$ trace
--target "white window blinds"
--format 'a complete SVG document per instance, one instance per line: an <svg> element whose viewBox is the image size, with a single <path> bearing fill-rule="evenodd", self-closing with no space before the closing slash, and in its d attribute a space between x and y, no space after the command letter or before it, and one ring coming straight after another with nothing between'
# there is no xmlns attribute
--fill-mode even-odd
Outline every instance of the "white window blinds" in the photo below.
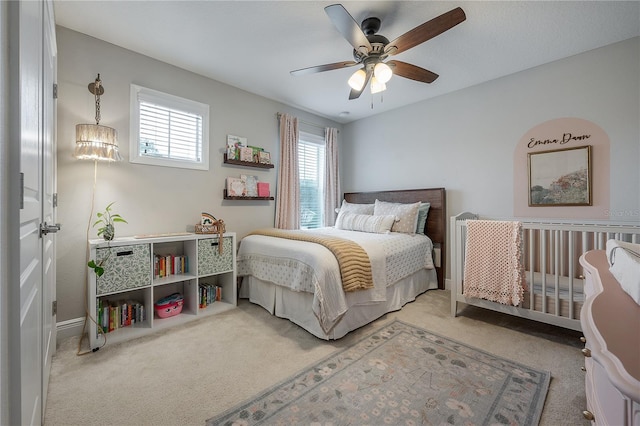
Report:
<svg viewBox="0 0 640 426"><path fill-rule="evenodd" d="M132 85L131 96L132 117L131 142L131 162L167 166L208 170L208 126L209 106L204 104L134 85Z"/></svg>
<svg viewBox="0 0 640 426"><path fill-rule="evenodd" d="M308 133L300 132L298 150L300 189L300 225L302 229L306 229L317 228L323 226L323 221L325 158L325 143L322 137Z"/></svg>
<svg viewBox="0 0 640 426"><path fill-rule="evenodd" d="M139 134L140 144L140 155L200 162L202 158L202 117L198 115L187 113L142 101L140 105L140 130Z"/></svg>

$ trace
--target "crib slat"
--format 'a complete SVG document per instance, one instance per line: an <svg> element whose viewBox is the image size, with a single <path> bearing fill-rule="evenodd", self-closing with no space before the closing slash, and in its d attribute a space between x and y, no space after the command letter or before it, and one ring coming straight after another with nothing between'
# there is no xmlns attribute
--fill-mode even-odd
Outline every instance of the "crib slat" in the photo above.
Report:
<svg viewBox="0 0 640 426"><path fill-rule="evenodd" d="M574 291L574 282L575 274L574 267L575 269L574 260L574 231L569 229L568 234L568 260L569 292L569 318L574 319Z"/></svg>

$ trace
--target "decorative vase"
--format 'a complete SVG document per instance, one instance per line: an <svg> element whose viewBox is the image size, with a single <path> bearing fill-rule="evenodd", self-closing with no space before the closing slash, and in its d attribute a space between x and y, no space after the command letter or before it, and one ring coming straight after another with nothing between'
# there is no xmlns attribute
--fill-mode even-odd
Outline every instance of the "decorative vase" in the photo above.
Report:
<svg viewBox="0 0 640 426"><path fill-rule="evenodd" d="M110 241L114 239L115 235L115 229L113 224L107 224L105 227L103 234L103 237L105 241Z"/></svg>

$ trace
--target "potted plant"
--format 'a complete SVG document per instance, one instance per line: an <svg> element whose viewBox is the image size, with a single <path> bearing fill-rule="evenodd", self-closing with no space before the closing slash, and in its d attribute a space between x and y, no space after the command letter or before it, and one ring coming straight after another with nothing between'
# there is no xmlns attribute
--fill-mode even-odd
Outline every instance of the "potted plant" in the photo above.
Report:
<svg viewBox="0 0 640 426"><path fill-rule="evenodd" d="M120 215L112 212L111 208L114 202L110 202L103 212L98 212L97 214L98 220L93 225L93 227L100 225L98 229L97 235L103 237L105 241L112 241L115 237L115 222L125 223L129 223ZM95 259L91 259L87 264L89 268L93 269L97 276L100 277L104 272L104 263L109 259L107 257L96 263Z"/></svg>
<svg viewBox="0 0 640 426"><path fill-rule="evenodd" d="M112 213L111 208L114 202L110 202L105 209L103 213L99 212L97 214L98 219L93 225L93 227L100 224L101 225L98 229L97 235L103 237L105 241L110 241L114 239L115 235L115 222L128 223L127 221L118 214Z"/></svg>

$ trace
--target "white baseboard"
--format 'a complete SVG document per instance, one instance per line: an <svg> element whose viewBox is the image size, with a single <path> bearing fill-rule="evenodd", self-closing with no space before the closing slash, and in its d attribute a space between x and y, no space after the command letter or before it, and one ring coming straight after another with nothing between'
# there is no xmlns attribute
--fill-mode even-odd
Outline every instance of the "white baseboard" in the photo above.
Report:
<svg viewBox="0 0 640 426"><path fill-rule="evenodd" d="M450 290L451 288L451 280L446 278L445 279L445 288L446 290Z"/></svg>
<svg viewBox="0 0 640 426"><path fill-rule="evenodd" d="M84 316L79 318L58 322L56 323L57 343L70 337L76 336L80 336L82 334L84 323Z"/></svg>

